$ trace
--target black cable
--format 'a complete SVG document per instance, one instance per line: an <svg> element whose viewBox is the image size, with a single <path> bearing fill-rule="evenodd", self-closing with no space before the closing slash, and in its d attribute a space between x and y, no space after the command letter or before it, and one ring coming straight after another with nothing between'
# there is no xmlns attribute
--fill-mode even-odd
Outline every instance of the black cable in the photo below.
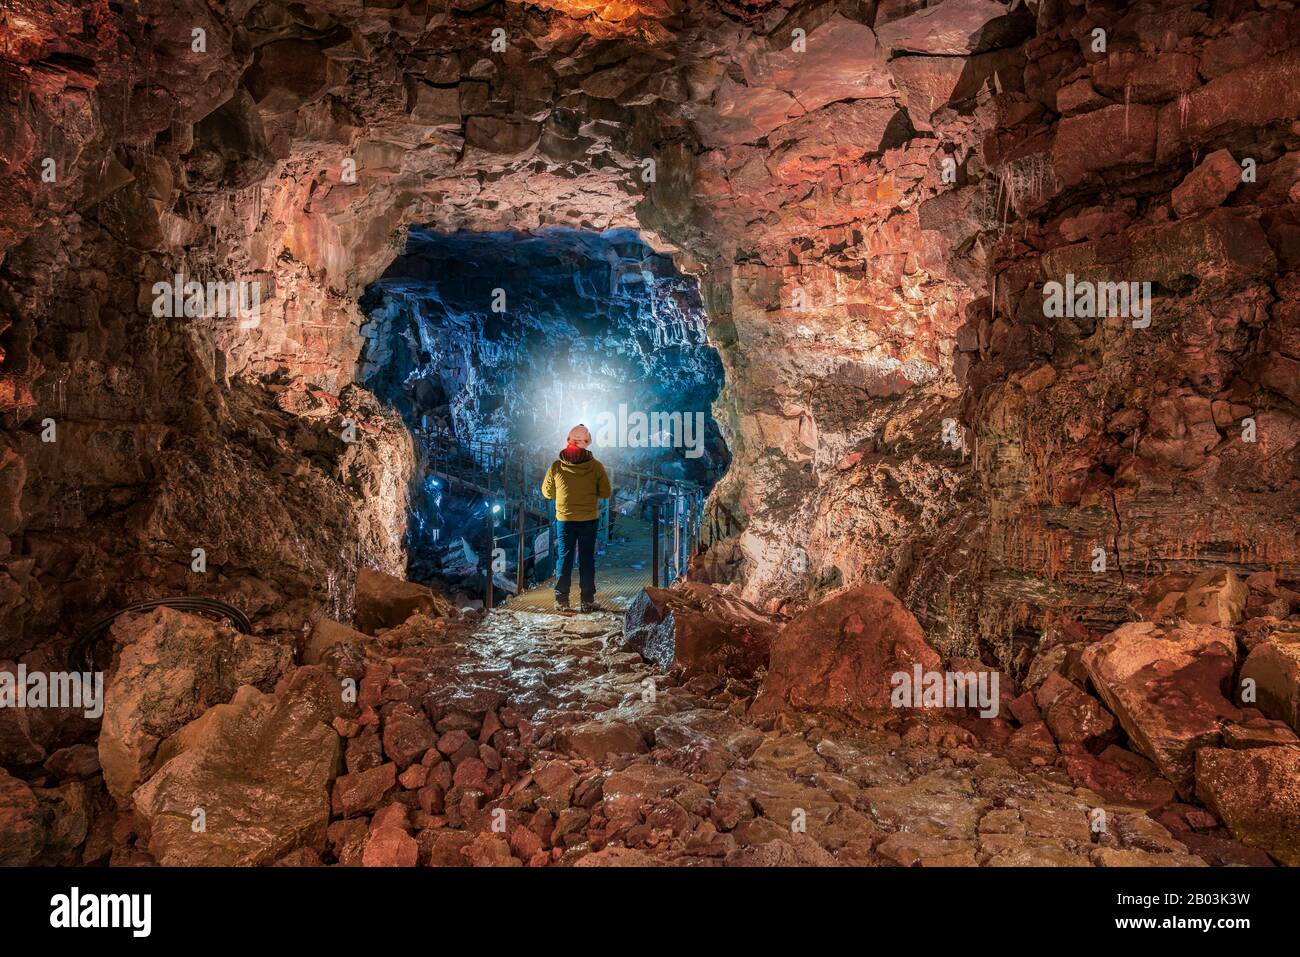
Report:
<svg viewBox="0 0 1300 957"><path fill-rule="evenodd" d="M252 626L249 619L243 612L231 605L215 599L185 596L185 597L163 598L137 602L104 616L79 635L73 643L69 652L69 666L72 671L84 672L94 670L94 646L97 640L119 615L129 612L147 611L159 607L167 607L186 612L211 615L228 619L236 629L245 634L252 634Z"/></svg>

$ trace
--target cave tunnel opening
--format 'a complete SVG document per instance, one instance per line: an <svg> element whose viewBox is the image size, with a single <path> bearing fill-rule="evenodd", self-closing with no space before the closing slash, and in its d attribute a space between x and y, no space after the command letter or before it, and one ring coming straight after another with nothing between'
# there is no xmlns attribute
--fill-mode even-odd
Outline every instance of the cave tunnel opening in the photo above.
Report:
<svg viewBox="0 0 1300 957"><path fill-rule="evenodd" d="M624 579L651 578L648 523L656 508L681 518L682 530L663 547L668 578L681 573L692 519L681 509L697 507L730 464L730 454L711 410L723 383L723 363L706 338L707 317L696 279L678 271L670 255L654 250L634 230L588 231L556 227L530 232L437 233L413 226L403 252L361 298L364 344L358 379L400 414L417 440L421 463L412 491L407 537L409 578L452 586L471 605L484 598L489 564L501 598L547 580L553 572L553 510L539 497L540 474L564 445L569 428L583 422L593 434L592 451L611 473L615 495L602 512L601 551L625 566Z"/></svg>

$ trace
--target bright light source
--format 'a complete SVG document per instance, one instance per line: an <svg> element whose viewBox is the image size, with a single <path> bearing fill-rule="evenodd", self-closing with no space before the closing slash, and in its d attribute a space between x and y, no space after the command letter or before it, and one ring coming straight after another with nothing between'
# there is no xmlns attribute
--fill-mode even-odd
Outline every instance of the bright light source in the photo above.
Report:
<svg viewBox="0 0 1300 957"><path fill-rule="evenodd" d="M492 506L492 513L499 513L501 510L501 506L498 504Z"/></svg>

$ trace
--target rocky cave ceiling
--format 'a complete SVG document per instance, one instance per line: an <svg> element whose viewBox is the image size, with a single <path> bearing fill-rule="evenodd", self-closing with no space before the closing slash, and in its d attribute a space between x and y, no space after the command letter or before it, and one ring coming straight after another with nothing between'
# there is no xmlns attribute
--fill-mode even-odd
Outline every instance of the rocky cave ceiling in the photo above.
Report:
<svg viewBox="0 0 1300 957"><path fill-rule="evenodd" d="M1061 614L1097 624L1118 621L1135 590L1159 572L1213 561L1296 579L1298 152L1300 29L1291 4L999 2L429 2L10 2L4 12L0 300L3 313L0 611L10 655L111 603L182 588L191 544L205 542L223 589L266 611L323 599L345 609L356 565L399 570L412 446L401 421L355 382L363 350L361 293L391 265L411 224L436 233L632 229L698 281L727 382L713 409L735 462L713 497L744 525L701 559L699 573L773 607L795 607L843 581L878 580L897 592L944 647L1023 665L1027 642ZM1152 282L1154 321L1143 331L1119 321L1044 317L1042 283L1066 275ZM151 286L176 276L261 283L258 321L150 315ZM363 448L340 446L334 426L347 413L374 439ZM1095 548L1110 550L1112 575L1090 572ZM58 423L58 444L41 443L44 421ZM1245 417L1263 439L1239 440Z"/></svg>

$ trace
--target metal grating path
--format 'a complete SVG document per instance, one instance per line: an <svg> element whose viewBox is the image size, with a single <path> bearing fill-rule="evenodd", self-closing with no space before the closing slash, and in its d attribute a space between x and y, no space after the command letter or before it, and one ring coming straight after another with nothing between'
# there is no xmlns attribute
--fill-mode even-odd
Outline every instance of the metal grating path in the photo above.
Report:
<svg viewBox="0 0 1300 957"><path fill-rule="evenodd" d="M596 563L597 603L610 611L622 613L641 590L651 584L651 529L649 523L637 517L618 516L616 520L610 543L602 554L598 554ZM554 610L554 592L555 578L551 579L505 602L503 607L513 610L550 612ZM577 569L575 564L570 599L575 608L579 599L579 586Z"/></svg>

